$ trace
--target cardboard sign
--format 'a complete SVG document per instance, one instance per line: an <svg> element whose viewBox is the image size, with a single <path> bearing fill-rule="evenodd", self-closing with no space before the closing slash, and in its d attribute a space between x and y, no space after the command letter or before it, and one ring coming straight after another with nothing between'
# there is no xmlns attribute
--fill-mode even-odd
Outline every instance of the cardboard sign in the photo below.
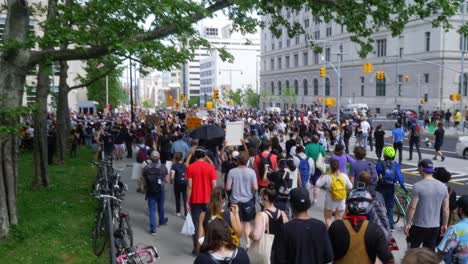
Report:
<svg viewBox="0 0 468 264"><path fill-rule="evenodd" d="M191 130L192 129L198 128L201 124L202 123L202 119L198 117L188 117L186 123L187 129Z"/></svg>
<svg viewBox="0 0 468 264"><path fill-rule="evenodd" d="M152 115L150 115L146 116L145 120L146 124L157 124L159 120L158 116L154 114Z"/></svg>
<svg viewBox="0 0 468 264"><path fill-rule="evenodd" d="M237 146L242 145L241 139L243 139L244 133L244 124L241 120L240 122L227 122L226 125L226 138L225 136L227 146Z"/></svg>

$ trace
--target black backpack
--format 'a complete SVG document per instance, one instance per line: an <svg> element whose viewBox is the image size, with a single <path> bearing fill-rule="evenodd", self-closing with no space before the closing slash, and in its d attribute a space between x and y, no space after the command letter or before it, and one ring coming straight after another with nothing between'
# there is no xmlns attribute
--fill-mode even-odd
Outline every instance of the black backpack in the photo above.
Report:
<svg viewBox="0 0 468 264"><path fill-rule="evenodd" d="M272 164L271 159L272 153L269 153L267 157L264 157L261 152L260 154L258 154L260 159L260 163L258 168L260 177L266 179L271 172L272 172ZM266 172L266 176L265 174ZM268 171L265 171L266 170Z"/></svg>
<svg viewBox="0 0 468 264"><path fill-rule="evenodd" d="M160 192L163 191L163 182L165 175L164 175L162 165L159 163L151 163L146 166L144 176L146 181L146 185L147 193L150 194L155 194Z"/></svg>

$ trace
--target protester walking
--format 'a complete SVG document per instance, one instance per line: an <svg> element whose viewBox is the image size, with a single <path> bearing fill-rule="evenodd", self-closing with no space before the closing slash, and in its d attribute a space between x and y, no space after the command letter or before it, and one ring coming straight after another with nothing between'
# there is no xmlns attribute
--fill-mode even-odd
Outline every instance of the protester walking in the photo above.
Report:
<svg viewBox="0 0 468 264"><path fill-rule="evenodd" d="M444 141L445 131L443 127L442 123L439 123L436 130L435 130L433 135L434 143L435 155L433 159L433 160L437 160L437 156L439 156L441 157L441 161L445 161L445 157L441 149L443 145Z"/></svg>
<svg viewBox="0 0 468 264"><path fill-rule="evenodd" d="M420 138L421 130L418 124L417 123L417 119L412 119L408 128L409 128L409 136L408 134L409 140L409 159L407 160L412 160L413 148L414 147L416 147L416 150L418 154L418 163L422 158L420 148Z"/></svg>
<svg viewBox="0 0 468 264"><path fill-rule="evenodd" d="M403 141L405 133L401 127L401 123L397 123L399 122L395 123L395 127L392 131L392 140L394 151L399 153L398 154L399 158L398 159L399 164L403 163L402 162Z"/></svg>
<svg viewBox="0 0 468 264"><path fill-rule="evenodd" d="M378 124L374 133L375 143L375 152L378 159L378 162L380 162L382 157L382 153L385 143L385 132L382 127L382 124Z"/></svg>
<svg viewBox="0 0 468 264"><path fill-rule="evenodd" d="M187 186L186 171L186 167L183 161L183 154L180 152L176 152L174 156L174 162L171 167L171 181L174 185L174 193L176 208L176 216L181 216L181 197L182 199L182 204L184 208L184 216L188 215L187 214L187 206L186 208L187 200Z"/></svg>

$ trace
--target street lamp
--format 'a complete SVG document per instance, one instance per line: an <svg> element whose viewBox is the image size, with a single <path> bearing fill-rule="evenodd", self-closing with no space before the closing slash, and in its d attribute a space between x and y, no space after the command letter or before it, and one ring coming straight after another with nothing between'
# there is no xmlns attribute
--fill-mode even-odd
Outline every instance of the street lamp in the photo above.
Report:
<svg viewBox="0 0 468 264"><path fill-rule="evenodd" d="M332 63L328 61L326 61L324 56L321 57L323 63L329 64L337 74L337 97L336 95L337 101L337 122L340 123L341 113L340 114L341 96L341 56L345 53L339 52L341 53L336 53L337 57L337 67ZM323 113L324 113L325 103L325 99L324 99L322 105L323 109ZM325 77L324 79L324 96L325 98Z"/></svg>

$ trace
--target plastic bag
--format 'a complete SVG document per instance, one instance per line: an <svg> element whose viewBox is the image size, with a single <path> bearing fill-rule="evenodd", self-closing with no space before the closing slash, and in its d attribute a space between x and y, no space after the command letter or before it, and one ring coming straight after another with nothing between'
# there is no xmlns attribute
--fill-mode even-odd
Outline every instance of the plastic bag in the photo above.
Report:
<svg viewBox="0 0 468 264"><path fill-rule="evenodd" d="M133 180L137 180L142 176L143 168L143 164L139 163L133 163L132 170L132 175L131 179Z"/></svg>
<svg viewBox="0 0 468 264"><path fill-rule="evenodd" d="M195 228L193 223L192 218L190 213L188 213L185 219L185 221L182 228L181 233L182 234L187 236L191 236L194 235L195 231Z"/></svg>

